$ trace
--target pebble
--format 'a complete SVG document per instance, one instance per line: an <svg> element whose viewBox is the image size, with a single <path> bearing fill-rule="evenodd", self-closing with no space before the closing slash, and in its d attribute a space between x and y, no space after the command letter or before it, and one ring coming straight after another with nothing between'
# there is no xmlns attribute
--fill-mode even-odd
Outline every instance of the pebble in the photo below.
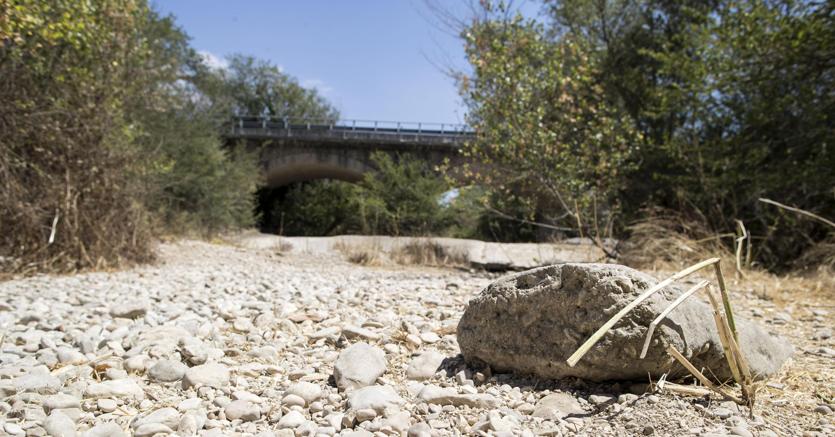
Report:
<svg viewBox="0 0 835 437"><path fill-rule="evenodd" d="M53 437L74 437L76 434L75 422L64 414L54 410L46 419L44 422L43 427L47 434Z"/></svg>
<svg viewBox="0 0 835 437"><path fill-rule="evenodd" d="M359 388L373 384L386 370L386 364L385 353L378 348L365 343L360 342L352 345L342 351L339 355L334 365L333 376L339 389L342 390Z"/></svg>
<svg viewBox="0 0 835 437"><path fill-rule="evenodd" d="M189 368L185 373L181 383L184 389L202 386L216 388L221 388L227 386L230 380L230 371L226 366L218 363L208 363Z"/></svg>
<svg viewBox="0 0 835 437"><path fill-rule="evenodd" d="M428 350L423 352L410 360L406 373L407 378L413 380L425 380L431 378L439 369L446 357L436 350Z"/></svg>
<svg viewBox="0 0 835 437"><path fill-rule="evenodd" d="M734 426L730 428L730 432L732 435L746 437L754 437L753 433L743 426Z"/></svg>
<svg viewBox="0 0 835 437"><path fill-rule="evenodd" d="M188 368L182 362L164 359L159 361L149 368L148 371L149 378L154 381L161 382L173 382L181 380L184 376Z"/></svg>
<svg viewBox="0 0 835 437"><path fill-rule="evenodd" d="M354 410L367 410L369 409L381 414L387 409L397 408L405 402L396 392L391 386L368 386L354 390L349 393L347 405Z"/></svg>
<svg viewBox="0 0 835 437"><path fill-rule="evenodd" d="M122 302L110 308L110 315L114 317L127 318L131 319L144 316L148 312L148 307L145 302L137 301L130 301L126 302Z"/></svg>
<svg viewBox="0 0 835 437"><path fill-rule="evenodd" d="M282 416L278 423L278 428L283 428L294 429L303 424L307 419L299 412L295 410L292 410L283 416Z"/></svg>
<svg viewBox="0 0 835 437"><path fill-rule="evenodd" d="M110 413L114 411L119 407L116 401L112 399L97 399L97 409L105 413Z"/></svg>
<svg viewBox="0 0 835 437"><path fill-rule="evenodd" d="M302 398L307 405L319 399L322 395L322 388L318 385L307 381L303 381L291 385L287 392Z"/></svg>
<svg viewBox="0 0 835 437"><path fill-rule="evenodd" d="M715 408L712 412L713 415L721 419L726 419L730 417L734 414L730 409L722 407L718 407L720 408Z"/></svg>
<svg viewBox="0 0 835 437"><path fill-rule="evenodd" d="M228 404L224 409L227 420L233 420L240 419L244 421L254 421L260 419L261 415L260 408L255 404L249 401L243 400L237 400Z"/></svg>
<svg viewBox="0 0 835 437"><path fill-rule="evenodd" d="M98 398L128 398L136 400L142 400L146 397L144 391L134 379L122 379L120 380L110 380L88 385L85 391L85 397Z"/></svg>

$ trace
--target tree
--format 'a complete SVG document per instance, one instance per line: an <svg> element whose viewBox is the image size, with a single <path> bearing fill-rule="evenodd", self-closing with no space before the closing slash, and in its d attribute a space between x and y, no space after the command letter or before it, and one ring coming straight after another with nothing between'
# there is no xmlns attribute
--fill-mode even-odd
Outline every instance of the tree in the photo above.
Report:
<svg viewBox="0 0 835 437"><path fill-rule="evenodd" d="M267 62L243 55L233 55L228 59L229 63L228 67L214 71L214 89L210 96L216 105L223 108L223 112L244 115L298 118L308 118L322 120L337 120L340 114L314 89L307 89L299 85L296 79L282 72L280 68Z"/></svg>
<svg viewBox="0 0 835 437"><path fill-rule="evenodd" d="M1 6L0 37L0 89L0 165L0 227L4 230L0 249L7 262L3 270L59 269L64 270L111 264L122 258L143 259L148 256L146 222L142 208L134 200L138 188L131 177L138 154L131 141L132 130L125 122L124 100L133 91L132 68L127 59L143 59L148 49L147 42L137 37L137 25L148 11L144 2L132 0L104 0L95 2L11 0Z"/></svg>
<svg viewBox="0 0 835 437"><path fill-rule="evenodd" d="M497 6L485 2L487 18L474 20L463 35L473 74L461 78L461 88L469 109L469 123L476 129L477 139L467 146L464 153L481 166L469 173L475 182L504 197L504 204L522 205L527 215L516 220L543 222L552 229L568 231L576 230L582 235L598 235L610 224L620 208L616 194L630 163L630 156L642 138L617 107L609 102L604 89L597 81L597 68L584 42L570 37L552 40L541 23L516 16L508 17L501 3Z"/></svg>

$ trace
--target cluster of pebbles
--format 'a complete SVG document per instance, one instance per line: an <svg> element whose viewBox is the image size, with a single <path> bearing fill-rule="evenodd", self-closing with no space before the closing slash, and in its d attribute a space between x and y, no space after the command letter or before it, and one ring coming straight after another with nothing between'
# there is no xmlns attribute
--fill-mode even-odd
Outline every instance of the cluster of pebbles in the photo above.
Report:
<svg viewBox="0 0 835 437"><path fill-rule="evenodd" d="M449 269L360 267L334 256L282 256L273 252L194 242L161 246L160 263L121 272L23 278L0 283L0 435L104 437L170 435L342 436L547 435L778 435L790 431L825 434L833 431L825 411L816 413L822 420L775 424L758 415L750 416L733 404L648 393L644 384L591 384L579 380L541 381L467 367L460 356L454 332L469 299L497 277L493 274Z"/></svg>

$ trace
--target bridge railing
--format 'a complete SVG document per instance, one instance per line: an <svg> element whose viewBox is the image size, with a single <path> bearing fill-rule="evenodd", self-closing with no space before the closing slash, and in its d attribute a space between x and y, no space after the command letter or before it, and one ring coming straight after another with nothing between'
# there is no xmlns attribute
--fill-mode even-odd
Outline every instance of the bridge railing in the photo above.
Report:
<svg viewBox="0 0 835 437"><path fill-rule="evenodd" d="M464 135L468 136L474 133L473 129L465 124L413 122L349 119L284 118L274 117L244 116L238 116L233 119L233 129L257 129L295 131L301 130L310 131L318 131L329 130L404 134L433 135Z"/></svg>

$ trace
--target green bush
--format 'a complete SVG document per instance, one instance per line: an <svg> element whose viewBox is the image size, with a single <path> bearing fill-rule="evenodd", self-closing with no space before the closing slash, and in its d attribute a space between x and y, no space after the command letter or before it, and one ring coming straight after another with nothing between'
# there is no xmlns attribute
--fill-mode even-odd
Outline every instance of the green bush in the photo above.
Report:
<svg viewBox="0 0 835 437"><path fill-rule="evenodd" d="M440 203L441 196L448 188L444 178L430 169L426 163L406 155L400 156L395 159L383 152L377 152L371 157L378 171L369 173L358 183L324 180L301 183L287 189L283 199L279 199L271 209L262 229L287 235L334 235L338 234L397 235L436 235L445 232L453 223L451 209ZM268 201L271 196L266 195L263 200Z"/></svg>

